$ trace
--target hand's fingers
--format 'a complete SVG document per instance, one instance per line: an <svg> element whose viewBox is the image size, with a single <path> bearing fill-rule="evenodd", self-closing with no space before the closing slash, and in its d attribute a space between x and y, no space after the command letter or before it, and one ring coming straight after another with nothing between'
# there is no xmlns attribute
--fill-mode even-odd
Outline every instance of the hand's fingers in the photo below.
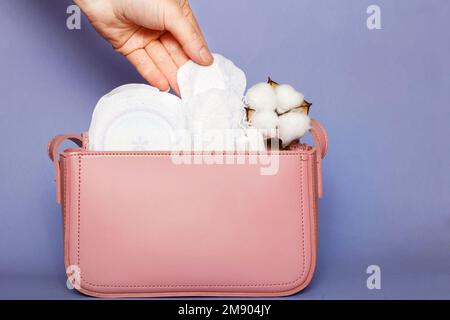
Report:
<svg viewBox="0 0 450 320"><path fill-rule="evenodd" d="M150 42L158 39L163 33L162 31L151 30L141 27L139 27L125 43L120 47L115 50L125 56L134 51L138 48L143 48Z"/></svg>
<svg viewBox="0 0 450 320"><path fill-rule="evenodd" d="M174 6L167 7L166 14L164 21L165 21L167 30L170 31L182 46L184 50L191 59L200 64L205 65L212 64L213 58L201 33L191 24L189 20L184 14L182 9L178 6Z"/></svg>
<svg viewBox="0 0 450 320"><path fill-rule="evenodd" d="M130 63L134 65L137 70L145 80L162 91L165 91L169 89L169 85L168 81L163 74L158 68L144 49L139 49L134 51L126 56Z"/></svg>
<svg viewBox="0 0 450 320"><path fill-rule="evenodd" d="M160 40L163 45L170 55L177 66L178 67L180 67L188 61L189 59L186 55L181 46L178 42L172 35L171 33L165 33L165 34L161 36Z"/></svg>
<svg viewBox="0 0 450 320"><path fill-rule="evenodd" d="M169 82L170 86L175 90L178 95L179 91L177 81L177 67L175 63L160 41L154 40L149 43L145 48L146 51L150 57L156 65L164 75Z"/></svg>

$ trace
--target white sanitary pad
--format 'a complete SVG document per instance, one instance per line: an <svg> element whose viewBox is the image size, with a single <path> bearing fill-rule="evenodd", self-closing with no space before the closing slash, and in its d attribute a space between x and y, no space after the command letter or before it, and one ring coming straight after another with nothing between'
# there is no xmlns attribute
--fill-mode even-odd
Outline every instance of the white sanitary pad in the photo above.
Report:
<svg viewBox="0 0 450 320"><path fill-rule="evenodd" d="M241 141L245 136L245 110L242 100L246 86L246 78L244 73L229 60L218 54L214 54L214 61L211 66L205 67L190 61L179 69L177 78L183 102L186 107L187 123L193 136L194 143L192 149L196 151L206 150L227 151L238 149L236 141Z"/></svg>
<svg viewBox="0 0 450 320"><path fill-rule="evenodd" d="M246 76L242 70L235 66L233 62L218 54L213 54L214 60L213 64L210 66L201 66L191 61L189 61L182 66L180 68L177 75L177 81L180 89L181 97L184 101L190 100L195 95L202 93L211 89L220 89L232 92L238 96L243 98L246 86Z"/></svg>
<svg viewBox="0 0 450 320"><path fill-rule="evenodd" d="M182 66L178 72L178 83L181 94L181 99L173 95L144 84L129 84L115 89L100 99L94 111L89 132L89 149L98 151L115 150L193 150L197 151L208 150L225 151L242 150L264 150L263 139L256 134L247 134L244 105L242 101L246 85L246 75L229 60L218 54L214 54L214 63L207 67L198 65L191 61Z"/></svg>
<svg viewBox="0 0 450 320"><path fill-rule="evenodd" d="M131 84L119 87L100 99L94 111L89 132L90 141L89 146L90 150L104 151L109 150L170 150L175 131L186 127L181 100L172 94L161 92L151 86Z"/></svg>

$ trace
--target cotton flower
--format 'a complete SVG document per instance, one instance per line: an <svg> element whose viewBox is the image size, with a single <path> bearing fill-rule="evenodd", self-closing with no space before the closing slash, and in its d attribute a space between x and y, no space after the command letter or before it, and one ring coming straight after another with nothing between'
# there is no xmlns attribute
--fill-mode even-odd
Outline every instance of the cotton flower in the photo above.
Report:
<svg viewBox="0 0 450 320"><path fill-rule="evenodd" d="M279 137L282 141L282 146L284 147L288 146L292 142L300 138L311 128L310 123L310 119L305 113L292 111L281 115L278 119Z"/></svg>
<svg viewBox="0 0 450 320"><path fill-rule="evenodd" d="M275 93L275 89L268 83L258 83L250 88L247 92L246 98L247 102L251 109L258 111L269 111L271 112L276 110L277 106L277 98Z"/></svg>
<svg viewBox="0 0 450 320"><path fill-rule="evenodd" d="M271 111L257 111L253 115L251 119L252 127L259 130L265 138L269 138L275 135L275 131L278 125L279 120L278 116L275 112Z"/></svg>
<svg viewBox="0 0 450 320"><path fill-rule="evenodd" d="M274 89L276 94L277 102L277 112L280 114L287 112L294 108L298 107L303 104L304 100L304 95L301 93L295 90L292 86L284 84L285 85L277 85Z"/></svg>

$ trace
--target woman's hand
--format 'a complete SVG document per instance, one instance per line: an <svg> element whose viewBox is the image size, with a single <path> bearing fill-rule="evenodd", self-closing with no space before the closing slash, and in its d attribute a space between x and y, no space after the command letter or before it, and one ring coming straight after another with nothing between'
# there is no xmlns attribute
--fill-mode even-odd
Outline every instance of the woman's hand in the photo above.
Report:
<svg viewBox="0 0 450 320"><path fill-rule="evenodd" d="M163 91L168 90L170 85L179 94L176 77L178 68L190 59L202 65L212 64L213 58L187 0L75 0L94 27L117 51L125 56L131 62L147 82Z"/></svg>

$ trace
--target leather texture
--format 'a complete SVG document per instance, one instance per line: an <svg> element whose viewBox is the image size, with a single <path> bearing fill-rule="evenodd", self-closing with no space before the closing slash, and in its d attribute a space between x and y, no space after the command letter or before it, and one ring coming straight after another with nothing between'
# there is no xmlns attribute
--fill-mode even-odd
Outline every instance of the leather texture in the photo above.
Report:
<svg viewBox="0 0 450 320"><path fill-rule="evenodd" d="M81 272L80 292L99 297L211 296L278 296L294 294L307 286L312 277L316 262L317 240L317 200L321 190L321 161L327 150L327 138L323 129L317 122L313 122L312 134L317 147L299 147L292 150L272 152L278 162L278 172L273 175L261 175L261 168L268 164L252 163L250 154L243 155L245 161L240 164L175 164L169 152L99 152L87 151L87 135L57 136L49 146L49 154L56 164L55 169L61 180L61 195L64 226L64 248L66 269L76 265ZM66 138L74 140L81 148L64 150L57 160L58 145Z"/></svg>

